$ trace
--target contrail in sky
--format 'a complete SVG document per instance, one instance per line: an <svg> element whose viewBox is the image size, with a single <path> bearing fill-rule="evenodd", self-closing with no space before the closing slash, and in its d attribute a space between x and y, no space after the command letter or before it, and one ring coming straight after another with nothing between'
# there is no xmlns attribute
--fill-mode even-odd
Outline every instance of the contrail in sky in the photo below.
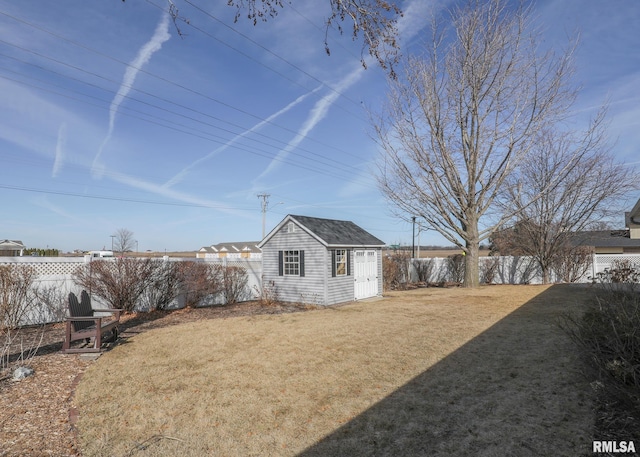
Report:
<svg viewBox="0 0 640 457"><path fill-rule="evenodd" d="M239 134L223 145L210 152L210 153L198 159L183 169L163 185L163 187L170 187L179 182L186 176L189 171L201 163L207 160L226 149L235 143L240 139L268 124L281 115L287 112L307 98L310 95L321 89L324 85L321 85L309 92L300 96L286 106L255 125L249 129Z"/></svg>
<svg viewBox="0 0 640 457"><path fill-rule="evenodd" d="M105 147L111 138L114 128L116 115L122 102L129 93L141 68L148 62L154 53L161 49L163 43L167 41L171 36L169 32L170 17L168 13L165 13L158 24L152 38L140 48L136 57L130 63L127 67L121 84L110 106L109 128L106 136L101 145L97 154L94 159L92 167L92 175L95 177L100 177L104 167L99 164L99 159L102 154Z"/></svg>
<svg viewBox="0 0 640 457"><path fill-rule="evenodd" d="M55 154L55 158L52 173L52 177L57 177L62 167L64 159L64 155L66 140L66 123L62 123L59 128Z"/></svg>
<svg viewBox="0 0 640 457"><path fill-rule="evenodd" d="M108 177L113 180L129 186L185 203L211 208L223 212L238 216L247 217L247 212L237 208L230 207L226 203L215 201L205 199L171 189L121 173L113 172L109 172Z"/></svg>
<svg viewBox="0 0 640 457"><path fill-rule="evenodd" d="M329 109L337 99L343 91L347 89L361 78L363 73L363 69L360 65L358 68L347 75L330 94L316 102L316 103L302 126L298 131L295 136L277 155L269 164L265 170L258 176L254 182L259 180L268 174L281 164L282 160L288 156L305 138L308 133L325 117Z"/></svg>
<svg viewBox="0 0 640 457"><path fill-rule="evenodd" d="M358 68L351 72L344 78L340 81L335 89L331 94L317 102L303 125L296 135L278 154L270 163L267 167L253 182L255 183L266 176L280 165L282 160L288 156L326 115L329 109L343 92L358 81L362 77L364 69L359 65ZM418 1L412 1L406 7L405 14L398 22L398 32L402 37L403 40L408 40L415 36L422 26L421 22L408 19L415 16L420 17L425 17L426 13L432 9L433 5L430 3ZM372 67L373 61L370 55L365 58L368 67ZM412 14L406 14L409 10Z"/></svg>

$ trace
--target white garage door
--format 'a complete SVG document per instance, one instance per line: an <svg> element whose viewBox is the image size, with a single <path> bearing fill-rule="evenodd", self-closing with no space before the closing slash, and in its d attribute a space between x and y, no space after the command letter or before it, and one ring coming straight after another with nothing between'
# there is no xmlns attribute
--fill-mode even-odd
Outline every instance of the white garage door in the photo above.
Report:
<svg viewBox="0 0 640 457"><path fill-rule="evenodd" d="M377 251L373 250L355 250L354 267L355 293L355 299L362 299L378 295L377 264Z"/></svg>

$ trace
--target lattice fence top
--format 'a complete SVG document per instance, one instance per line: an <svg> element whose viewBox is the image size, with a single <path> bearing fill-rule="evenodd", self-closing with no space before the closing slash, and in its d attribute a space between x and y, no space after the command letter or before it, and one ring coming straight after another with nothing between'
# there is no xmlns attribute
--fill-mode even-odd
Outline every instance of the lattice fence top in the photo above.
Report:
<svg viewBox="0 0 640 457"><path fill-rule="evenodd" d="M596 272L600 272L607 268L615 267L614 266L619 263L625 263L627 262L636 267L640 267L640 254L596 254L595 257L595 268Z"/></svg>
<svg viewBox="0 0 640 457"><path fill-rule="evenodd" d="M72 275L78 267L85 264L85 259L83 258L46 258L16 257L11 257L9 258L0 258L0 265L22 265L29 266L35 269L36 273L40 276Z"/></svg>

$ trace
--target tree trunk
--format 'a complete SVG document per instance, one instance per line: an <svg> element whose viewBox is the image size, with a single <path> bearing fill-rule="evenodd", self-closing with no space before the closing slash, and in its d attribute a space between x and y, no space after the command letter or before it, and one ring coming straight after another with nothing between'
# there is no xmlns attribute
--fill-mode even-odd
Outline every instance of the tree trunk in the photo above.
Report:
<svg viewBox="0 0 640 457"><path fill-rule="evenodd" d="M542 282L544 284L549 284L549 268L545 263L541 264Z"/></svg>
<svg viewBox="0 0 640 457"><path fill-rule="evenodd" d="M467 242L465 254L465 272L464 276L463 287L470 288L474 288L479 286L479 241L477 240Z"/></svg>

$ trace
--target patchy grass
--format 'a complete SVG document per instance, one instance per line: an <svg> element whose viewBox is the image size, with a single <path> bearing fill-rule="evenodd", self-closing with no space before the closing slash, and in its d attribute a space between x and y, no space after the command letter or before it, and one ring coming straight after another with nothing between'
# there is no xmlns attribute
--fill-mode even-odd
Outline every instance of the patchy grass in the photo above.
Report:
<svg viewBox="0 0 640 457"><path fill-rule="evenodd" d="M489 286L476 289L422 289L393 293L384 299L295 314L245 317L196 322L149 331L136 336L104 355L87 370L76 392L75 401L80 410L79 431L83 454L112 456L291 455L511 455L580 455L590 452L592 426L591 395L587 381L580 375L582 364L570 340L556 325L557 316L569 308L580 309L589 292L584 286Z"/></svg>

